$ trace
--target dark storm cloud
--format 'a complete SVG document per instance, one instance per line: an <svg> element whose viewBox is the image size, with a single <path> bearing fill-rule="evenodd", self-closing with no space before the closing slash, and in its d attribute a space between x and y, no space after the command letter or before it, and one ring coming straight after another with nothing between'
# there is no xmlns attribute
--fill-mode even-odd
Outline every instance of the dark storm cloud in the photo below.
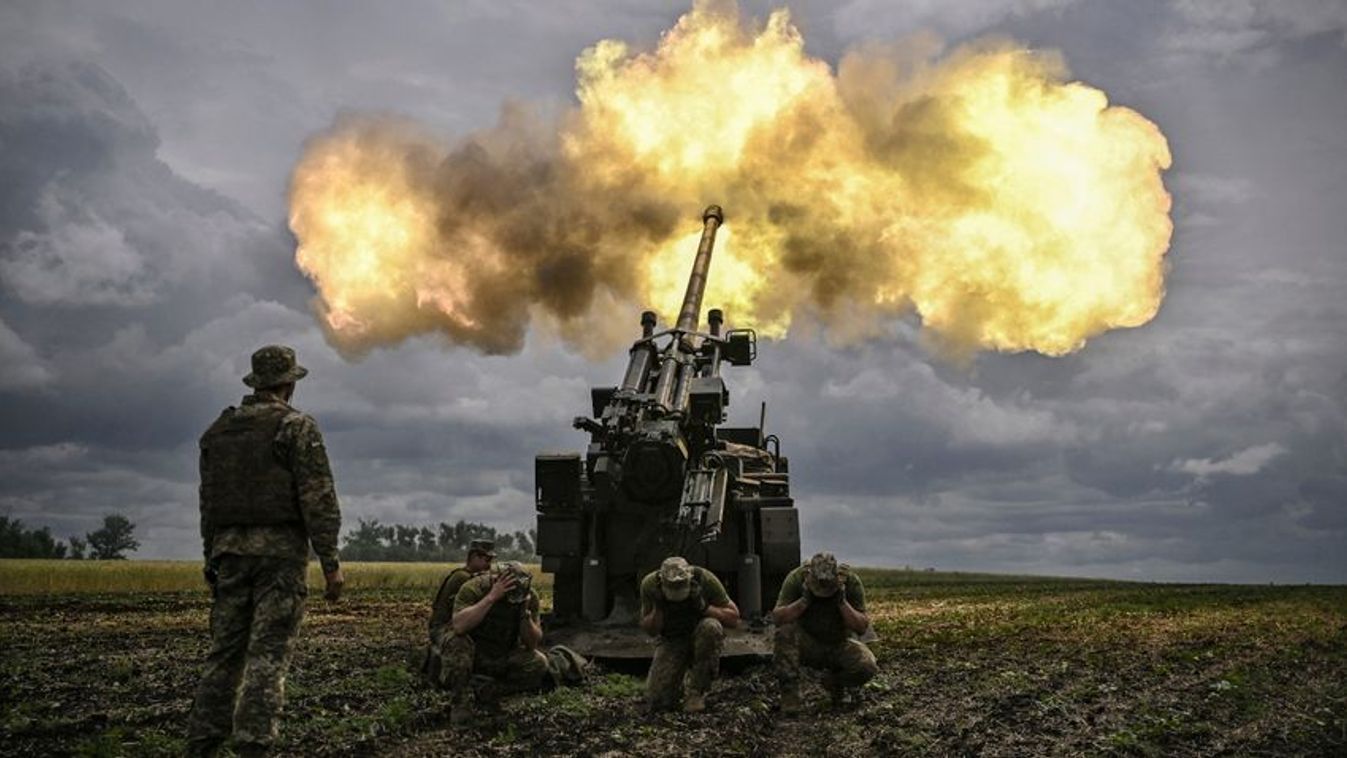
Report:
<svg viewBox="0 0 1347 758"><path fill-rule="evenodd" d="M241 396L248 352L273 340L295 344L316 375L301 392L300 403L322 417L354 513L415 521L447 516L458 499L481 521L523 523L529 503L521 440L546 441L548 432L530 424L565 430L569 411L560 412L555 394L579 382L534 373L528 386L498 380L425 344L406 355L349 366L327 351L307 312L307 294L290 265L289 237L228 199L181 178L157 157L158 135L118 82L94 64L47 60L4 69L0 116L6 215L0 219L0 283L5 289L0 345L5 364L0 379L0 444L6 484L0 494L0 509L29 523L50 523L59 535L83 533L102 512L121 511L142 525L145 553L180 555L195 529L194 438L219 408ZM61 196L58 211L47 211L43 197ZM490 406L497 399L511 402L510 410Z"/></svg>
<svg viewBox="0 0 1347 758"><path fill-rule="evenodd" d="M56 3L11 4L0 10L0 509L64 535L84 533L107 511L128 513L149 555L195 556L195 437L220 408L241 396L248 352L264 342L291 342L311 371L296 399L325 429L349 524L360 518L426 523L465 517L518 528L531 520L533 453L583 448L568 420L588 408L588 387L616 381L621 357L596 366L533 333L520 356L484 359L423 338L348 364L326 346L308 308L309 289L293 268L281 192L302 140L346 108L401 111L452 135L490 124L504 99L568 100L574 54L602 36L652 42L679 9L471 3L317 9L294 3L265 13L224 6ZM968 369L943 365L926 352L908 321L865 345L837 349L821 328L804 323L787 343L763 343L756 367L728 371L734 424L754 423L761 399L791 461L809 549L831 548L856 563L1147 578L1313 581L1347 580L1347 362L1346 311L1347 161L1344 24L1340 2L1132 3L1039 0L890 4L796 3L810 51L832 59L856 40L930 31L960 39L992 31L1063 50L1075 73L1156 121L1172 143L1176 225L1166 303L1149 326L1102 336L1074 356L982 355Z"/></svg>

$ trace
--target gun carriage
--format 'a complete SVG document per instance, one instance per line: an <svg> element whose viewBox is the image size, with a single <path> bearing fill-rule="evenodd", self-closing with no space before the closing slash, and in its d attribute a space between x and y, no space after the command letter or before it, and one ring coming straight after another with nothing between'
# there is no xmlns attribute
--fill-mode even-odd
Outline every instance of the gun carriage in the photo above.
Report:
<svg viewBox="0 0 1347 758"><path fill-rule="evenodd" d="M714 308L707 313L707 332L699 331L699 320L716 234L724 218L719 206L708 206L703 215L703 231L679 314L673 327L659 331L655 312L641 314L641 337L633 343L620 386L592 388L592 416L575 418L574 427L591 435L586 453L537 455L535 469L538 548L543 571L554 576L553 612L547 621L549 637L592 656L636 659L653 655L653 642L637 628L638 582L667 556L679 555L716 573L735 600L746 623L726 638L726 655L764 654L770 651L765 612L770 611L783 578L800 562L798 514L790 494L788 462L775 435L764 434L765 402L756 427L724 427L730 395L721 373L724 366L750 366L757 357L756 333L750 329L725 329L723 312Z"/></svg>

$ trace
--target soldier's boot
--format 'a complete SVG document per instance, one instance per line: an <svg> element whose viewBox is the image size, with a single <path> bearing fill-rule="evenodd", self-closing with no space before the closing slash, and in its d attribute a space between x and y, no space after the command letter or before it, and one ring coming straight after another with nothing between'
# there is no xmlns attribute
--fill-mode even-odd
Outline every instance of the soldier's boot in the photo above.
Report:
<svg viewBox="0 0 1347 758"><path fill-rule="evenodd" d="M829 696L832 708L836 710L848 710L859 704L859 688L847 687L840 681L840 677L832 672L826 672L823 677L823 685Z"/></svg>
<svg viewBox="0 0 1347 758"><path fill-rule="evenodd" d="M683 711L687 713L699 713L705 711L705 694L700 692L688 691L685 696L683 704Z"/></svg>
<svg viewBox="0 0 1347 758"><path fill-rule="evenodd" d="M830 697L831 705L834 710L852 710L860 705L860 687L847 687L840 681L840 677L832 672L824 673L823 682L824 687Z"/></svg>
<svg viewBox="0 0 1347 758"><path fill-rule="evenodd" d="M845 699L846 693L837 676L834 672L829 671L824 673L822 680L823 686L829 697L831 704L834 709L839 709L843 707Z"/></svg>
<svg viewBox="0 0 1347 758"><path fill-rule="evenodd" d="M798 686L787 686L782 688L780 700L780 710L783 715L792 716L798 715L802 710L802 703Z"/></svg>
<svg viewBox="0 0 1347 758"><path fill-rule="evenodd" d="M474 711L472 704L472 695L470 690L461 687L452 692L449 714L450 727L456 729L466 727L473 721Z"/></svg>
<svg viewBox="0 0 1347 758"><path fill-rule="evenodd" d="M473 718L473 711L471 707L466 704L455 704L451 706L450 715L450 727L456 729L464 728L472 722Z"/></svg>
<svg viewBox="0 0 1347 758"><path fill-rule="evenodd" d="M498 714L501 709L502 694L500 685L494 678L476 675L473 678L473 687L477 708L484 713L492 715Z"/></svg>

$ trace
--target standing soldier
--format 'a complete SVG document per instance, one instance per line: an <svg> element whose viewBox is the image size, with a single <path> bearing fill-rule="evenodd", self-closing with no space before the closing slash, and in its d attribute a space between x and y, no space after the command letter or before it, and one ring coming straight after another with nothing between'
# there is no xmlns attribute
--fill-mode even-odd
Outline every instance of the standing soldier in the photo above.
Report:
<svg viewBox="0 0 1347 758"><path fill-rule="evenodd" d="M871 679L878 671L875 655L853 635L862 635L869 627L862 582L848 566L839 564L831 553L822 552L815 555L785 577L773 615L775 626L773 665L781 687L781 710L788 714L798 713L801 707L799 684L802 666L823 670L825 684L835 707L843 706L856 689Z"/></svg>
<svg viewBox="0 0 1347 758"><path fill-rule="evenodd" d="M455 599L451 625L452 633L443 644L442 677L451 691L451 726L464 726L472 719L470 700L474 676L487 680L487 684L478 688L477 696L481 705L495 705L495 695L542 688L551 682L547 658L538 648L543 633L540 622L538 593L531 588L531 576L521 563L507 560L495 570L472 578L463 584Z"/></svg>
<svg viewBox="0 0 1347 758"><path fill-rule="evenodd" d="M285 674L307 595L306 570L310 546L321 562L328 601L337 601L345 581L338 563L339 508L325 447L314 419L289 405L297 381L308 374L289 347L267 346L252 354L252 372L242 380L255 390L239 406L227 408L200 440L200 514L206 564L204 572L214 599L211 617L212 646L188 722L188 754L213 756L232 732L240 756L265 755L277 735Z"/></svg>
<svg viewBox="0 0 1347 758"><path fill-rule="evenodd" d="M470 542L465 565L454 569L443 580L433 601L429 629L429 641L423 672L436 686L444 686L443 645L452 634L451 622L457 593L469 579L490 570L492 562L496 556L492 540L477 539Z"/></svg>
<svg viewBox="0 0 1347 758"><path fill-rule="evenodd" d="M677 706L681 698L685 712L699 712L705 709L705 697L717 675L726 627L736 627L740 620L739 611L716 576L704 568L691 566L683 557L666 558L658 570L646 575L640 584L641 612L640 626L649 634L659 638L646 683L648 705L653 710L668 710Z"/></svg>

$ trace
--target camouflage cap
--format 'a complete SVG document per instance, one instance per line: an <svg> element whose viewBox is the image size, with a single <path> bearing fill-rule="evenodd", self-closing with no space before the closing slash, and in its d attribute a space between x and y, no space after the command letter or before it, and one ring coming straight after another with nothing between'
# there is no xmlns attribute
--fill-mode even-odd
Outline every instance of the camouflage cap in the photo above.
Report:
<svg viewBox="0 0 1347 758"><path fill-rule="evenodd" d="M518 561L507 561L497 565L497 574L502 575L508 574L513 577L516 583L514 587L506 594L505 599L512 604L519 604L528 599L531 589L532 574Z"/></svg>
<svg viewBox="0 0 1347 758"><path fill-rule="evenodd" d="M809 561L804 564L804 582L806 587L811 593L821 596L830 596L836 593L840 586L840 578L837 561L833 554L826 552L820 552L811 557Z"/></svg>
<svg viewBox="0 0 1347 758"><path fill-rule="evenodd" d="M494 550L494 541L483 539L476 539L469 542L468 554L479 553L491 558L495 558L496 554Z"/></svg>
<svg viewBox="0 0 1347 758"><path fill-rule="evenodd" d="M665 558L658 571L660 587L667 599L677 601L685 599L690 592L693 569L686 559L678 556Z"/></svg>
<svg viewBox="0 0 1347 758"><path fill-rule="evenodd" d="M242 379L246 385L255 389L265 389L295 382L307 376L308 370L297 364L295 351L290 347L278 345L270 345L259 349L252 354L251 359L252 372Z"/></svg>

